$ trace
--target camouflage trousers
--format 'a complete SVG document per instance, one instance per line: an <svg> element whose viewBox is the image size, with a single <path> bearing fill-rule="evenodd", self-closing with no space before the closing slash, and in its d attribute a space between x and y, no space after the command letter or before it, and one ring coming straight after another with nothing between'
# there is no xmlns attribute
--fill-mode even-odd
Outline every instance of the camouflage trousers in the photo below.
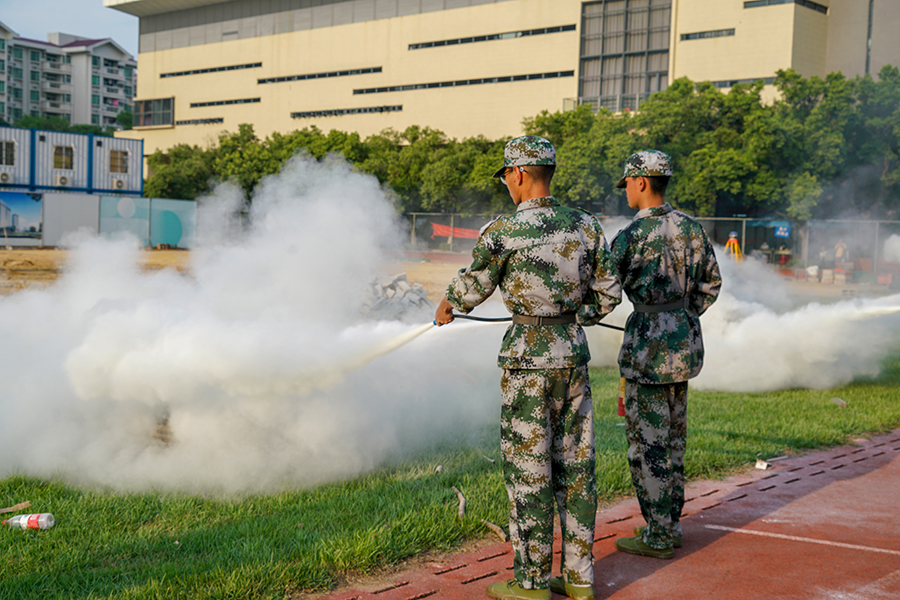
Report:
<svg viewBox="0 0 900 600"><path fill-rule="evenodd" d="M561 572L568 582L574 585L593 585L593 557L592 552L597 504L592 400L587 366L568 369L503 370L501 381L502 408L501 413L501 443L504 478L511 505L510 536L514 553L515 578L524 589L546 589L551 575L554 514L554 501L559 514L562 539Z"/></svg>
<svg viewBox="0 0 900 600"><path fill-rule="evenodd" d="M653 385L626 380L625 390L626 436L628 443L628 459L632 480L643 516L647 523L642 540L649 546L660 549L673 547L673 538L683 535L680 520L684 502L684 460L687 432L687 382Z"/></svg>

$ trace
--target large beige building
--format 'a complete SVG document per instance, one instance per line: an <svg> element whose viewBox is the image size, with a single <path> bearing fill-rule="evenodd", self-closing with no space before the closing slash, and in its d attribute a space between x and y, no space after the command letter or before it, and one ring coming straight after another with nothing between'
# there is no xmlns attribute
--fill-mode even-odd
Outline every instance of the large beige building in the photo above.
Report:
<svg viewBox="0 0 900 600"><path fill-rule="evenodd" d="M180 143L207 145L242 123L252 123L260 136L312 126L368 134L415 125L430 126L458 138L482 135L492 139L521 133L523 118L587 103L615 110L637 109L641 101L683 75L727 89L739 81L772 80L777 70L791 67L807 77L841 70L847 77L876 72L885 64L900 65L900 47L892 34L900 28L900 0L143 0L104 0L104 5L140 17L139 68L134 130L121 135L144 138L147 154Z"/></svg>

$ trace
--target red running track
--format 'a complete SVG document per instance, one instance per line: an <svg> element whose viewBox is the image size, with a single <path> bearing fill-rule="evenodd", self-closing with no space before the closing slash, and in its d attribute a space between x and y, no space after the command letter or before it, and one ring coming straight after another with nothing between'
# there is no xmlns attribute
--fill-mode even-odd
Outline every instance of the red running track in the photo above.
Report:
<svg viewBox="0 0 900 600"><path fill-rule="evenodd" d="M841 600L900 600L900 428L888 434L858 440L852 445L781 460L768 470L756 470L721 481L702 481L687 485L684 524L684 545L670 561L618 553L613 546L616 537L632 535L633 527L644 524L636 500L627 500L598 513L595 546L595 592L597 599L638 600L661 598L668 600L760 600L764 599ZM485 598L486 585L511 578L512 556L509 543L497 544L471 553L452 555L427 567L398 574L391 585L375 590L345 589L326 597L331 600L446 600Z"/></svg>

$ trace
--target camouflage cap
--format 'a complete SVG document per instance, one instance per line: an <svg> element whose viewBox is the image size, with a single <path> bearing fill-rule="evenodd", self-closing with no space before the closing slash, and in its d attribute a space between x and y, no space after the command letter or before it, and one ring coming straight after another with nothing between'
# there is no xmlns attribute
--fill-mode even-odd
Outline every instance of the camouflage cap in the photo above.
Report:
<svg viewBox="0 0 900 600"><path fill-rule="evenodd" d="M504 154L504 165L492 177L497 178L501 177L506 168L516 166L541 165L556 165L555 149L551 142L542 137L530 135L515 138L506 144Z"/></svg>
<svg viewBox="0 0 900 600"><path fill-rule="evenodd" d="M616 186L618 188L625 188L625 178L634 177L673 176L671 160L668 155L660 151L652 150L647 151L641 151L633 154L626 160L623 177Z"/></svg>

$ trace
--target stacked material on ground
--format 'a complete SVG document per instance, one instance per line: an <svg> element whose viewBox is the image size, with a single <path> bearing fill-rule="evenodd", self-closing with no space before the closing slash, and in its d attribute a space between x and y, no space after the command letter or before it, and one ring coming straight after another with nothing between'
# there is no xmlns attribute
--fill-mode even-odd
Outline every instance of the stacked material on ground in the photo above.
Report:
<svg viewBox="0 0 900 600"><path fill-rule="evenodd" d="M406 272L394 276L383 278L374 278L369 285L369 293L360 312L367 318L378 320L420 321L432 319L436 308L435 304L427 298L427 292L419 283L410 284L407 279Z"/></svg>

